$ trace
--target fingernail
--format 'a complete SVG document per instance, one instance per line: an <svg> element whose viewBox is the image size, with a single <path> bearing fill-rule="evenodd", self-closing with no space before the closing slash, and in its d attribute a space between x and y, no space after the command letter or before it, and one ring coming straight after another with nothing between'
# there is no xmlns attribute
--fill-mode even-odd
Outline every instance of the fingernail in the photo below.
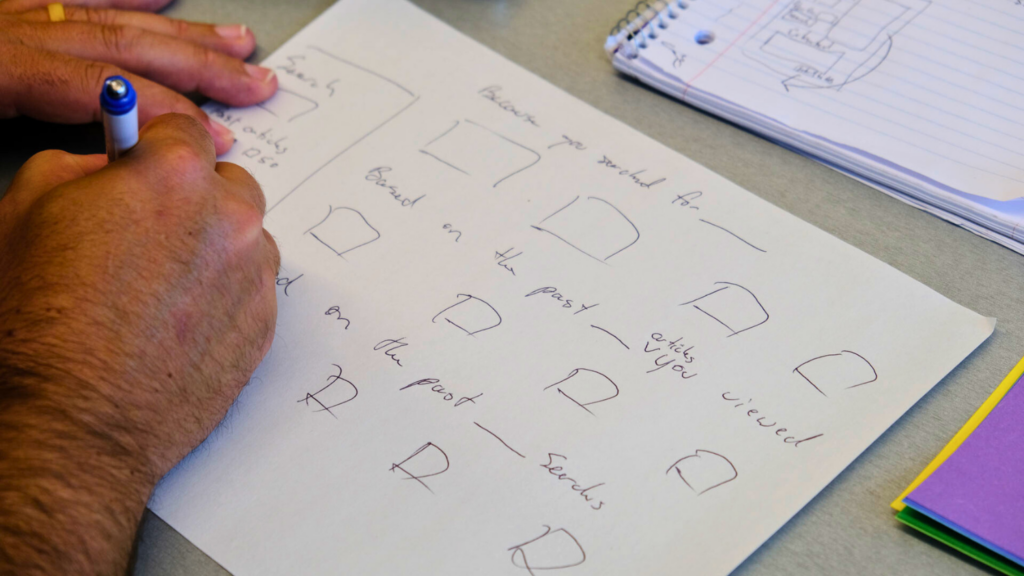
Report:
<svg viewBox="0 0 1024 576"><path fill-rule="evenodd" d="M216 33L226 39L230 39L234 40L246 37L247 30L247 26L243 24L239 24L235 25L220 25L213 27Z"/></svg>
<svg viewBox="0 0 1024 576"><path fill-rule="evenodd" d="M215 133L215 137L225 142L233 143L235 139L234 133L228 128L216 122L211 122L212 129Z"/></svg>
<svg viewBox="0 0 1024 576"><path fill-rule="evenodd" d="M250 64L245 64L245 69L249 75L265 83L269 83L275 76L275 74L270 68L265 68Z"/></svg>

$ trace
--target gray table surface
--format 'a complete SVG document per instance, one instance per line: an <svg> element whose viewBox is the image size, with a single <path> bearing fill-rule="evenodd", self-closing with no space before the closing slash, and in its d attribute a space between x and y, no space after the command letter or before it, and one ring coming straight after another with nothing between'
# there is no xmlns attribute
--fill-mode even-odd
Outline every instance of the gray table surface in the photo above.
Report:
<svg viewBox="0 0 1024 576"><path fill-rule="evenodd" d="M601 48L610 27L633 5L633 0L413 0L417 4L460 31L571 94L730 179L755 194L898 269L961 304L999 321L995 334L910 411L737 570L736 574L993 574L986 567L955 554L897 523L888 505L943 446L1024 353L1024 258L721 120L684 105L614 72ZM256 33L259 47L252 61L262 59L334 2L322 0L177 0L164 14L199 21L248 24ZM55 147L76 152L102 152L102 130L97 127L56 127L22 119L0 122L0 190L5 189L20 164L36 151ZM227 572L149 511L139 533L133 575L219 575Z"/></svg>

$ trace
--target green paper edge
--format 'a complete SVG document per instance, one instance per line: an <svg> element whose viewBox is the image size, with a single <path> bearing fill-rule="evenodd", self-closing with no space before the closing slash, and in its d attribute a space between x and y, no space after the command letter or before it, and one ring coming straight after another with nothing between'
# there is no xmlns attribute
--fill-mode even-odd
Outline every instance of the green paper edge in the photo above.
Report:
<svg viewBox="0 0 1024 576"><path fill-rule="evenodd" d="M971 540L916 511L908 506L895 515L897 520L943 543L980 562L1009 576L1024 576L1024 568L1000 555L993 552Z"/></svg>

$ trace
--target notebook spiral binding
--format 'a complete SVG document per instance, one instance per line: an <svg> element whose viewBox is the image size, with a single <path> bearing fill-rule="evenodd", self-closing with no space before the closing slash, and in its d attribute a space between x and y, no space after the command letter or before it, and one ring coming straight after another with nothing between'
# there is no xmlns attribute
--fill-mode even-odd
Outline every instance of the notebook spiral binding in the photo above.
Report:
<svg viewBox="0 0 1024 576"><path fill-rule="evenodd" d="M651 1L641 0L620 19L611 30L605 45L605 50L610 58L620 49L625 49L624 55L632 59L639 55L639 50L647 47L647 41L657 38L657 33L654 28L666 29L670 21L678 18L680 12L686 10L689 6L689 2L685 0L657 0ZM645 34L644 29L653 21L658 21Z"/></svg>

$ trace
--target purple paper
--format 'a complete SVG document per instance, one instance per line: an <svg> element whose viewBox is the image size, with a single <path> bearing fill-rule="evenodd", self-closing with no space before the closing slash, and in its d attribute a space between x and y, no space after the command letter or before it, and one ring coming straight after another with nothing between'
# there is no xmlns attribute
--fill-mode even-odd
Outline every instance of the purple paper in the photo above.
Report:
<svg viewBox="0 0 1024 576"><path fill-rule="evenodd" d="M1015 562L1024 565L1024 377L1006 395L982 423L945 462L905 499L906 503L916 510Z"/></svg>

